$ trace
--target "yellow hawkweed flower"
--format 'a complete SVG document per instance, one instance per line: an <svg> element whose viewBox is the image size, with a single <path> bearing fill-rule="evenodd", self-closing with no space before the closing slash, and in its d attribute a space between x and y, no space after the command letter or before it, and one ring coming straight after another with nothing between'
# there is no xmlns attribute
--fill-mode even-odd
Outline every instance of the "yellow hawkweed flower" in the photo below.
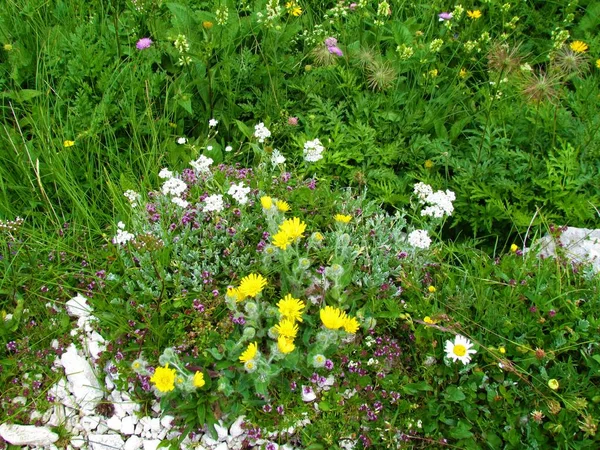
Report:
<svg viewBox="0 0 600 450"><path fill-rule="evenodd" d="M587 44L581 41L576 40L578 41L575 41L570 44L570 48L575 52L578 53L582 53L586 52L589 48Z"/></svg>
<svg viewBox="0 0 600 450"><path fill-rule="evenodd" d="M334 330L341 328L344 324L346 318L346 314L341 309L332 307L331 306L327 306L320 310L320 317L323 324L326 328Z"/></svg>
<svg viewBox="0 0 600 450"><path fill-rule="evenodd" d="M269 196L264 196L260 198L260 203L261 201L262 208L267 210L271 208L273 204L272 198Z"/></svg>
<svg viewBox="0 0 600 450"><path fill-rule="evenodd" d="M353 216L349 215L336 214L333 218L337 221L336 222L344 223L348 223L351 221L352 217Z"/></svg>
<svg viewBox="0 0 600 450"><path fill-rule="evenodd" d="M353 317L346 317L343 322L342 326L347 333L355 334L358 331L359 327L359 323L357 319Z"/></svg>
<svg viewBox="0 0 600 450"><path fill-rule="evenodd" d="M472 19L479 19L482 15L482 14L480 10L475 10L471 11L467 11L467 16Z"/></svg>
<svg viewBox="0 0 600 450"><path fill-rule="evenodd" d="M281 353L286 354L290 353L291 352L296 348L292 339L289 339L283 336L279 336L277 342L278 348Z"/></svg>
<svg viewBox="0 0 600 450"><path fill-rule="evenodd" d="M429 286L428 288L428 292L430 293L434 293L436 292L436 288L433 286Z"/></svg>
<svg viewBox="0 0 600 450"><path fill-rule="evenodd" d="M555 379L551 379L548 381L548 385L550 389L554 390L558 390L559 388L559 382Z"/></svg>
<svg viewBox="0 0 600 450"><path fill-rule="evenodd" d="M157 367L153 375L150 380L155 386L158 391L163 392L169 392L175 389L175 381L176 373L175 369L170 369L167 364L163 367Z"/></svg>
<svg viewBox="0 0 600 450"><path fill-rule="evenodd" d="M292 243L292 239L284 232L280 231L273 236L272 244L282 250L286 250L288 246Z"/></svg>
<svg viewBox="0 0 600 450"><path fill-rule="evenodd" d="M514 253L520 248L515 244L513 243L510 248L510 251Z"/></svg>
<svg viewBox="0 0 600 450"><path fill-rule="evenodd" d="M279 337L284 337L289 339L293 339L296 337L298 330L298 325L293 320L287 319L283 319L274 327Z"/></svg>
<svg viewBox="0 0 600 450"><path fill-rule="evenodd" d="M324 236L319 232L314 232L312 236L314 240L318 241L319 242L323 240L324 238Z"/></svg>
<svg viewBox="0 0 600 450"><path fill-rule="evenodd" d="M279 227L279 231L284 233L293 241L294 241L304 236L303 234L306 229L306 224L296 217L292 219L288 219L283 222Z"/></svg>
<svg viewBox="0 0 600 450"><path fill-rule="evenodd" d="M285 6L289 14L294 16L297 17L301 15L303 11L301 7L299 7L297 3L293 1L289 1L291 2L287 2Z"/></svg>
<svg viewBox="0 0 600 450"><path fill-rule="evenodd" d="M424 162L424 166L426 169L430 169L434 167L434 164L432 160L429 159Z"/></svg>
<svg viewBox="0 0 600 450"><path fill-rule="evenodd" d="M199 371L196 371L193 378L193 383L194 387L199 388L203 387L205 385L205 381L203 373Z"/></svg>
<svg viewBox="0 0 600 450"><path fill-rule="evenodd" d="M428 316L426 316L425 318L424 316L423 322L424 322L428 324L436 324L436 321L435 321Z"/></svg>
<svg viewBox="0 0 600 450"><path fill-rule="evenodd" d="M235 300L236 302L240 302L244 300L245 297L240 293L238 288L228 287L226 293L226 297L227 297L231 300Z"/></svg>
<svg viewBox="0 0 600 450"><path fill-rule="evenodd" d="M63 142L63 146L66 148L70 147L75 145L75 141L70 140L66 140Z"/></svg>
<svg viewBox="0 0 600 450"><path fill-rule="evenodd" d="M499 347L498 349L501 354L505 354L506 352L506 351L505 347L501 347L503 346Z"/></svg>
<svg viewBox="0 0 600 450"><path fill-rule="evenodd" d="M465 68L461 68L460 73L459 71L459 76L464 79L465 78L468 76L468 72Z"/></svg>
<svg viewBox="0 0 600 450"><path fill-rule="evenodd" d="M245 363L252 360L256 357L258 351L258 347L256 342L254 342L249 344L245 351L240 355L239 360L240 362L244 362Z"/></svg>
<svg viewBox="0 0 600 450"><path fill-rule="evenodd" d="M276 205L279 211L286 212L287 212L290 210L290 206L288 202L281 200L277 200Z"/></svg>
<svg viewBox="0 0 600 450"><path fill-rule="evenodd" d="M284 298L280 300L277 304L279 311L283 318L288 319L294 321L302 322L302 313L305 307L305 303L299 299L293 298L291 294L287 294Z"/></svg>
<svg viewBox="0 0 600 450"><path fill-rule="evenodd" d="M597 59L595 63L596 66L599 70L600 68L600 59Z"/></svg>
<svg viewBox="0 0 600 450"><path fill-rule="evenodd" d="M262 275L258 274L250 274L242 279L239 286L238 291L243 298L248 297L254 297L261 292L266 285L267 281Z"/></svg>
<svg viewBox="0 0 600 450"><path fill-rule="evenodd" d="M211 29L213 26L213 22L209 21L203 21L202 24L203 28L209 30L207 29Z"/></svg>

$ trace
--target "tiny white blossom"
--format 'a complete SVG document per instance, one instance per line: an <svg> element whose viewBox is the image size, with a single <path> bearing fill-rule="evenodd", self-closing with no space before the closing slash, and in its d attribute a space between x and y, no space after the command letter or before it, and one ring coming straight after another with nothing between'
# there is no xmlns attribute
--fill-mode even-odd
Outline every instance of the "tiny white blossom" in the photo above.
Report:
<svg viewBox="0 0 600 450"><path fill-rule="evenodd" d="M176 143L182 145L187 143L187 138L183 137L179 137L176 142L178 142Z"/></svg>
<svg viewBox="0 0 600 450"><path fill-rule="evenodd" d="M232 146L229 145L225 147L225 151L227 152L231 152L233 150Z"/></svg>
<svg viewBox="0 0 600 450"><path fill-rule="evenodd" d="M212 163L214 162L212 158L205 157L204 155L200 155L200 156L197 160L193 161L190 162L190 164L197 172L202 173L209 172L209 168Z"/></svg>
<svg viewBox="0 0 600 450"><path fill-rule="evenodd" d="M302 400L305 402L310 402L316 399L316 395L312 387L308 386L302 385L301 390Z"/></svg>
<svg viewBox="0 0 600 450"><path fill-rule="evenodd" d="M158 175L160 179L168 179L173 177L173 172L172 172L166 168L162 168Z"/></svg>
<svg viewBox="0 0 600 450"><path fill-rule="evenodd" d="M428 235L427 230L413 230L408 236L408 241L410 245L417 248L426 249L431 245L431 239Z"/></svg>
<svg viewBox="0 0 600 450"><path fill-rule="evenodd" d="M286 159L281 153L278 149L274 149L272 153L271 160L272 165L274 166L285 163Z"/></svg>
<svg viewBox="0 0 600 450"><path fill-rule="evenodd" d="M307 141L304 145L304 159L309 162L314 162L318 161L323 158L322 154L324 150L324 148L321 143L319 139L315 139L311 141Z"/></svg>
<svg viewBox="0 0 600 450"><path fill-rule="evenodd" d="M224 208L224 204L222 195L217 194L209 196L205 200L205 205L203 208L203 212L209 212L213 211L218 212L222 211Z"/></svg>
<svg viewBox="0 0 600 450"><path fill-rule="evenodd" d="M415 184L413 193L416 194L420 200L424 201L427 197L427 196L432 194L433 192L431 186L421 182Z"/></svg>
<svg viewBox="0 0 600 450"><path fill-rule="evenodd" d="M232 184L227 193L233 197L237 201L241 204L246 204L248 200L247 194L251 191L250 187L246 187L241 181L238 185Z"/></svg>
<svg viewBox="0 0 600 450"><path fill-rule="evenodd" d="M141 198L140 194L132 190L128 190L124 192L124 196L129 200L131 207L136 207Z"/></svg>
<svg viewBox="0 0 600 450"><path fill-rule="evenodd" d="M209 122L209 127L211 127L212 128L217 126L218 122L218 120L214 119L210 119Z"/></svg>
<svg viewBox="0 0 600 450"><path fill-rule="evenodd" d="M123 245L132 240L136 236L123 229L125 228L125 224L123 222L119 222L117 225L118 228L117 233L113 238L112 240L113 244Z"/></svg>
<svg viewBox="0 0 600 450"><path fill-rule="evenodd" d="M173 203L183 208L187 208L189 206L189 202L179 197L174 197L171 199L172 203Z"/></svg>
<svg viewBox="0 0 600 450"><path fill-rule="evenodd" d="M207 150L210 151L214 150L213 149L213 146L209 146L211 145L207 146Z"/></svg>
<svg viewBox="0 0 600 450"><path fill-rule="evenodd" d="M255 124L255 129L254 136L258 139L260 143L264 143L265 139L269 138L271 136L271 132L266 128L263 122L260 123L256 125Z"/></svg>
<svg viewBox="0 0 600 450"><path fill-rule="evenodd" d="M183 181L179 179L175 178L169 178L163 185L161 189L164 195L172 195L180 198L187 188L187 184Z"/></svg>

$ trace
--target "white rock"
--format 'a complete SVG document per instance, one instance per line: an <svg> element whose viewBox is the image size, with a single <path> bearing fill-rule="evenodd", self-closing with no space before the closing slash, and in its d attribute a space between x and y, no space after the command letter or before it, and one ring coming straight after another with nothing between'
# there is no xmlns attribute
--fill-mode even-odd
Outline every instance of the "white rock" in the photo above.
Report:
<svg viewBox="0 0 600 450"><path fill-rule="evenodd" d="M112 391L115 387L115 385L113 382L112 377L111 377L108 375L106 375L105 378L105 385L108 391Z"/></svg>
<svg viewBox="0 0 600 450"><path fill-rule="evenodd" d="M141 448L142 446L143 441L139 436L133 435L125 442L123 449L124 450L137 450Z"/></svg>
<svg viewBox="0 0 600 450"><path fill-rule="evenodd" d="M72 447L76 448L80 448L84 446L86 442L86 441L83 437L79 436L75 436L73 437L72 437L70 442Z"/></svg>
<svg viewBox="0 0 600 450"><path fill-rule="evenodd" d="M0 436L10 444L23 446L28 445L47 446L55 442L59 439L59 436L46 427L39 427L28 425L16 425L4 423L0 425Z"/></svg>
<svg viewBox="0 0 600 450"><path fill-rule="evenodd" d="M121 422L120 433L126 435L130 435L134 434L135 428L136 420L135 416L127 416L122 419Z"/></svg>
<svg viewBox="0 0 600 450"><path fill-rule="evenodd" d="M209 447L213 447L217 445L218 443L218 441L214 439L207 434L206 434L204 435L203 435L200 442L204 445Z"/></svg>
<svg viewBox="0 0 600 450"><path fill-rule="evenodd" d="M64 423L66 419L65 408L63 405L59 404L53 406L52 414L46 424L50 426L58 426Z"/></svg>
<svg viewBox="0 0 600 450"><path fill-rule="evenodd" d="M556 247L560 242L561 251L569 258L576 262L591 262L593 269L596 273L600 272L600 229L590 229L569 227L564 231L560 233L560 237L556 239L549 235L544 236L533 243L532 248L539 249L538 256L557 256Z"/></svg>
<svg viewBox="0 0 600 450"><path fill-rule="evenodd" d="M156 439L154 440L144 440L143 443L143 449L146 450L156 450L158 446L161 442L161 440Z"/></svg>
<svg viewBox="0 0 600 450"><path fill-rule="evenodd" d="M88 436L91 450L111 450L120 449L124 447L124 442L120 435L116 434L92 434Z"/></svg>
<svg viewBox="0 0 600 450"><path fill-rule="evenodd" d="M214 450L229 450L228 445L224 442L220 442L215 448L214 446Z"/></svg>
<svg viewBox="0 0 600 450"><path fill-rule="evenodd" d="M159 402L157 401L153 403L152 407L151 407L154 412L158 414L161 412L161 407Z"/></svg>
<svg viewBox="0 0 600 450"><path fill-rule="evenodd" d="M235 420L230 427L229 432L230 435L234 437L238 437L242 435L245 431L242 427L245 417L246 416L242 415Z"/></svg>
<svg viewBox="0 0 600 450"><path fill-rule="evenodd" d="M154 434L158 433L161 431L161 427L160 418L152 418L149 423L149 425L150 431Z"/></svg>
<svg viewBox="0 0 600 450"><path fill-rule="evenodd" d="M89 433L97 428L100 422L100 417L96 416L84 416L80 421L81 426Z"/></svg>
<svg viewBox="0 0 600 450"><path fill-rule="evenodd" d="M140 409L140 405L132 400L128 394L124 392L120 392L118 396L119 396L120 400L116 400L113 402L115 407L115 414L121 418L127 415L132 415Z"/></svg>
<svg viewBox="0 0 600 450"><path fill-rule="evenodd" d="M90 341L87 341L87 351L90 356L95 360L98 359L101 353L106 350L106 346L103 344L96 341Z"/></svg>
<svg viewBox="0 0 600 450"><path fill-rule="evenodd" d="M100 422L97 427L96 430L96 434L106 434L108 431L108 427L102 422Z"/></svg>
<svg viewBox="0 0 600 450"><path fill-rule="evenodd" d="M43 414L40 412L36 410L34 410L30 415L30 420L31 422L35 422L36 420L41 419L43 418Z"/></svg>
<svg viewBox="0 0 600 450"><path fill-rule="evenodd" d="M72 316L81 317L88 317L91 313L91 308L88 304L86 298L80 294L76 294L78 295L66 302L65 306L68 314Z"/></svg>
<svg viewBox="0 0 600 450"><path fill-rule="evenodd" d="M77 353L75 346L71 343L66 352L62 354L61 361L66 373L69 384L69 389L75 398L81 409L86 413L92 413L95 407L104 396L99 383L88 361Z"/></svg>
<svg viewBox="0 0 600 450"><path fill-rule="evenodd" d="M160 423L164 428L168 429L168 430L172 428L172 423L174 419L174 416L170 415L166 415L161 418Z"/></svg>
<svg viewBox="0 0 600 450"><path fill-rule="evenodd" d="M111 416L106 422L106 426L110 429L114 431L120 431L121 427L121 419L119 418L115 415Z"/></svg>
<svg viewBox="0 0 600 450"><path fill-rule="evenodd" d="M216 425L215 423L215 430L217 431L218 437L218 441L224 441L225 439L228 435L228 429L217 423Z"/></svg>
<svg viewBox="0 0 600 450"><path fill-rule="evenodd" d="M13 404L20 404L24 406L27 402L27 398L22 396L16 396L18 397L14 397L12 401Z"/></svg>

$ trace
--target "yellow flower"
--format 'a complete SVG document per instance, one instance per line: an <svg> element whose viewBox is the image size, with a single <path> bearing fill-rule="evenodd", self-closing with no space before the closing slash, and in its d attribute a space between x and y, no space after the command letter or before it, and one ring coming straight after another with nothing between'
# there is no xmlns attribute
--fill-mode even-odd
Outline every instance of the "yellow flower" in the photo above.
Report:
<svg viewBox="0 0 600 450"><path fill-rule="evenodd" d="M334 218L337 222L344 223L348 223L351 221L352 217L353 216L349 215L336 214L334 217Z"/></svg>
<svg viewBox="0 0 600 450"><path fill-rule="evenodd" d="M482 15L481 11L479 10L475 10L471 11L467 11L467 16L472 19L479 19Z"/></svg>
<svg viewBox="0 0 600 450"><path fill-rule="evenodd" d="M513 243L510 248L510 251L514 253L520 248L515 244Z"/></svg>
<svg viewBox="0 0 600 450"><path fill-rule="evenodd" d="M581 41L575 41L570 44L570 48L575 52L578 53L582 53L586 52L589 48L587 44Z"/></svg>
<svg viewBox="0 0 600 450"><path fill-rule="evenodd" d="M5 43L3 47L4 49L4 50L8 52L13 50L13 46L11 44L7 43L6 44Z"/></svg>
<svg viewBox="0 0 600 450"><path fill-rule="evenodd" d="M63 146L66 148L70 147L75 145L75 142L71 140L66 140L63 142Z"/></svg>
<svg viewBox="0 0 600 450"><path fill-rule="evenodd" d="M209 30L207 29L211 29L213 27L213 23L210 21L203 21L202 24L203 28Z"/></svg>
<svg viewBox="0 0 600 450"><path fill-rule="evenodd" d="M277 200L276 205L279 211L286 212L290 210L290 206L288 202L281 200Z"/></svg>
<svg viewBox="0 0 600 450"><path fill-rule="evenodd" d="M437 69L433 69L428 72L428 73L431 78L436 78L438 76L439 72Z"/></svg>
<svg viewBox="0 0 600 450"><path fill-rule="evenodd" d="M200 388L204 386L205 384L204 376L202 372L198 371L196 371L193 378L193 385L198 388Z"/></svg>
<svg viewBox="0 0 600 450"><path fill-rule="evenodd" d="M314 240L318 241L319 242L323 240L324 238L324 236L319 232L314 232L312 236Z"/></svg>
<svg viewBox="0 0 600 450"><path fill-rule="evenodd" d="M243 352L239 358L239 362L240 361L245 363L252 360L256 357L258 351L258 347L256 342L254 342L249 344L245 351Z"/></svg>
<svg viewBox="0 0 600 450"><path fill-rule="evenodd" d="M306 305L303 301L292 297L291 294L287 294L284 298L280 300L277 304L279 311L283 318L290 319L288 320L302 322L302 313Z"/></svg>
<svg viewBox="0 0 600 450"><path fill-rule="evenodd" d="M503 346L499 347L498 349L501 354L505 354L506 352L506 351L505 347L501 347Z"/></svg>
<svg viewBox="0 0 600 450"><path fill-rule="evenodd" d="M429 286L428 289L429 293L434 293L436 292L436 288L433 286Z"/></svg>
<svg viewBox="0 0 600 450"><path fill-rule="evenodd" d="M342 325L344 329L347 333L355 334L358 331L359 327L359 323L356 318L352 317L345 317L345 318Z"/></svg>
<svg viewBox="0 0 600 450"><path fill-rule="evenodd" d="M600 69L600 59L597 59L595 63L597 68Z"/></svg>
<svg viewBox="0 0 600 450"><path fill-rule="evenodd" d="M175 389L175 382L176 370L168 368L168 363L163 367L157 367L153 375L150 380L160 392L169 392Z"/></svg>
<svg viewBox="0 0 600 450"><path fill-rule="evenodd" d="M468 72L465 68L461 68L460 73L459 71L459 76L464 79L465 78L468 76Z"/></svg>
<svg viewBox="0 0 600 450"><path fill-rule="evenodd" d="M289 339L283 336L279 336L277 343L279 351L284 354L287 354L291 352L296 348L292 339Z"/></svg>
<svg viewBox="0 0 600 450"><path fill-rule="evenodd" d="M551 379L548 381L548 385L550 389L554 390L558 390L559 388L559 382L555 379Z"/></svg>
<svg viewBox="0 0 600 450"><path fill-rule="evenodd" d="M237 302L240 302L244 300L244 296L240 293L238 288L234 288L231 287L227 288L226 297Z"/></svg>
<svg viewBox="0 0 600 450"><path fill-rule="evenodd" d="M284 337L289 339L293 339L296 337L298 330L298 325L293 320L287 319L283 319L274 327L277 332L279 337Z"/></svg>
<svg viewBox="0 0 600 450"><path fill-rule="evenodd" d="M432 160L429 159L425 161L424 166L426 169L430 169L434 167L434 164Z"/></svg>
<svg viewBox="0 0 600 450"><path fill-rule="evenodd" d="M260 198L260 201L263 208L267 210L271 208L273 204L272 199L272 198L268 196L264 196Z"/></svg>
<svg viewBox="0 0 600 450"><path fill-rule="evenodd" d="M304 236L303 234L306 229L306 224L296 217L292 219L288 219L283 222L279 227L279 231L284 233L293 241L294 241Z"/></svg>
<svg viewBox="0 0 600 450"><path fill-rule="evenodd" d="M346 314L341 309L328 306L320 310L320 317L323 324L326 328L334 330L341 328L344 324L346 318Z"/></svg>
<svg viewBox="0 0 600 450"><path fill-rule="evenodd" d="M436 324L436 321L435 321L428 316L424 317L423 321L428 324Z"/></svg>
<svg viewBox="0 0 600 450"><path fill-rule="evenodd" d="M242 298L249 297L254 297L261 292L266 285L267 281L262 275L258 274L250 274L242 279L239 286L238 291Z"/></svg>
<svg viewBox="0 0 600 450"><path fill-rule="evenodd" d="M273 236L272 244L282 250L286 250L288 246L292 243L292 239L284 232L280 231Z"/></svg>
<svg viewBox="0 0 600 450"><path fill-rule="evenodd" d="M285 6L288 11L288 13L296 17L300 16L302 13L302 8L298 6L296 2L290 1L291 2L287 2Z"/></svg>

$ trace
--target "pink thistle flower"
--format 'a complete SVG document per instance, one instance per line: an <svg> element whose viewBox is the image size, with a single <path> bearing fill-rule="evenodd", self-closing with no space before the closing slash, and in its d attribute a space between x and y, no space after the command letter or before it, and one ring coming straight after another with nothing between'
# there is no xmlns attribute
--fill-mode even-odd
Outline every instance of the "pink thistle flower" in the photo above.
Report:
<svg viewBox="0 0 600 450"><path fill-rule="evenodd" d="M137 42L136 47L139 50L143 50L148 48L152 45L153 41L149 38L145 37L146 38L142 38Z"/></svg>

